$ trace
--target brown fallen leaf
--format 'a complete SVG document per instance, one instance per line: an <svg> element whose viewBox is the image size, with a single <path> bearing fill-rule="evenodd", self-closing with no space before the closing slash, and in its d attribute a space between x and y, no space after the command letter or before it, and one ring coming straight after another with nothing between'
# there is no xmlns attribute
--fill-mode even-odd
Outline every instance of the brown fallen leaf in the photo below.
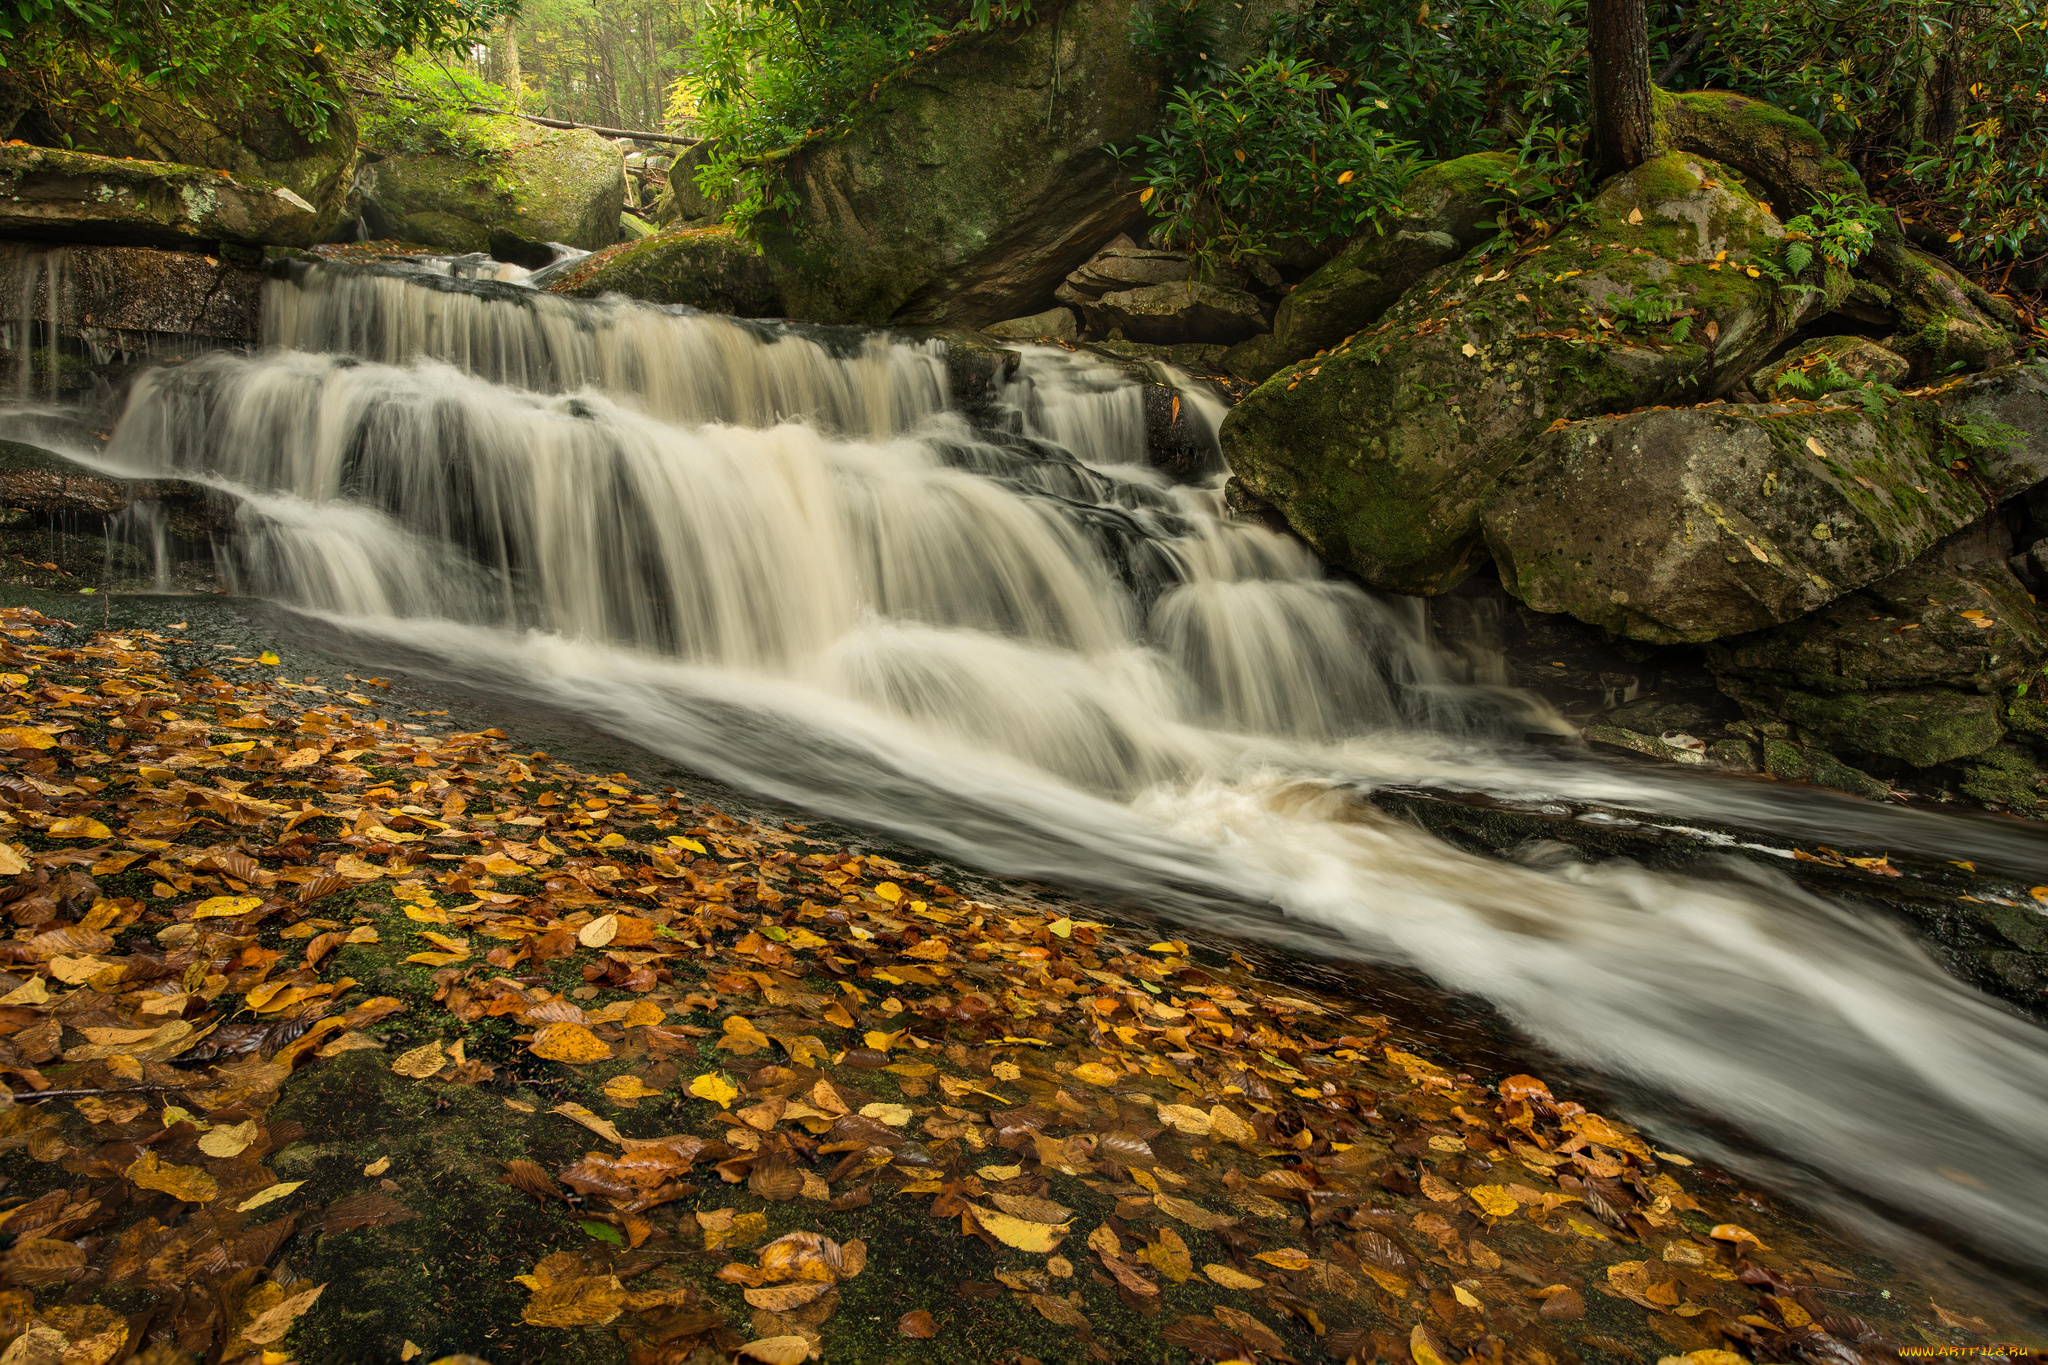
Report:
<svg viewBox="0 0 2048 1365"><path fill-rule="evenodd" d="M924 1310L914 1310L903 1315L897 1323L897 1333L904 1337L914 1339L929 1339L938 1335L938 1325L932 1314Z"/></svg>

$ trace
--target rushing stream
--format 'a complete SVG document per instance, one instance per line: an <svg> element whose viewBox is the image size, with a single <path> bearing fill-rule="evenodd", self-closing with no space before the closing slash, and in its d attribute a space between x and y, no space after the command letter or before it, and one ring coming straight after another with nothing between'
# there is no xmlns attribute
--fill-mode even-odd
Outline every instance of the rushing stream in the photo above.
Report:
<svg viewBox="0 0 2048 1365"><path fill-rule="evenodd" d="M1221 468L1195 487L1147 467L1140 388L1100 359L1035 347L974 422L952 406L943 343L840 330L784 328L617 303L576 304L516 287L319 268L268 286L264 355L219 354L144 374L101 461L112 469L205 477L244 499L236 562L248 588L567 712L730 784L880 829L991 871L1131 893L1170 915L1419 969L1450 988L1481 994L1548 1047L1669 1099L1659 1137L1731 1161L1877 1232L1929 1226L2022 1274L2048 1271L2048 1035L1948 978L1893 927L1753 870L1694 881L1618 864L1528 863L1473 857L1374 811L1358 794L1380 783L1429 783L1516 798L1577 797L1687 818L1815 830L1938 855L2043 862L2040 845L1982 824L1690 775L1612 769L1523 742L1546 718L1528 699L1466 683L1426 644L1419 611L1328 580L1301 547L1222 513ZM1747 1135L1739 1148L1671 1114L1714 1114ZM1218 401L1188 385L1184 420L1214 424Z"/></svg>

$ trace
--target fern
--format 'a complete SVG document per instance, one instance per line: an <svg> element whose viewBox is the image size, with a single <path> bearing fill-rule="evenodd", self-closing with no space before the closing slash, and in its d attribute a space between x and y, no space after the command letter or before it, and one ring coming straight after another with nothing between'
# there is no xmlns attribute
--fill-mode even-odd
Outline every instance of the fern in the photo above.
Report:
<svg viewBox="0 0 2048 1365"><path fill-rule="evenodd" d="M1796 276L1804 273L1813 258L1812 249L1803 243L1795 242L1787 245L1784 254L1784 267L1789 274Z"/></svg>
<svg viewBox="0 0 2048 1365"><path fill-rule="evenodd" d="M1683 343L1691 331L1693 319L1690 315L1678 319L1670 329L1669 338L1674 344Z"/></svg>

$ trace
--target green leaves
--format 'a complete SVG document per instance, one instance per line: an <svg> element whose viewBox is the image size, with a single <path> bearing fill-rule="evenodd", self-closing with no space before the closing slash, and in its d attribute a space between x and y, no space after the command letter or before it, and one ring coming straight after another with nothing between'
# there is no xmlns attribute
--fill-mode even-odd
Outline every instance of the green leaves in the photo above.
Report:
<svg viewBox="0 0 2048 1365"><path fill-rule="evenodd" d="M1161 238L1191 248L1202 261L1276 254L1278 238L1294 234L1316 241L1352 235L1395 205L1413 167L1409 144L1386 135L1374 121L1378 109L1351 104L1328 75L1304 61L1270 55L1210 86L1176 89L1160 132L1115 155L1127 163L1139 163L1137 178Z"/></svg>

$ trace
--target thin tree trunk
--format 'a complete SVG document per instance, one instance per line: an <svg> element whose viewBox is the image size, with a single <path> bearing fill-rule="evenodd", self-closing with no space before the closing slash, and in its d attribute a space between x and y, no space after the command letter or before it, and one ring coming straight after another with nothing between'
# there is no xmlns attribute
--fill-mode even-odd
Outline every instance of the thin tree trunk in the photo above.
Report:
<svg viewBox="0 0 2048 1365"><path fill-rule="evenodd" d="M505 62L507 69L506 87L511 96L513 111L518 111L521 106L521 96L522 72L515 21L508 19L505 24Z"/></svg>
<svg viewBox="0 0 2048 1365"><path fill-rule="evenodd" d="M1634 169L1657 154L1649 63L1648 25L1645 0L1589 0L1587 23L1592 73L1592 151L1597 180Z"/></svg>

